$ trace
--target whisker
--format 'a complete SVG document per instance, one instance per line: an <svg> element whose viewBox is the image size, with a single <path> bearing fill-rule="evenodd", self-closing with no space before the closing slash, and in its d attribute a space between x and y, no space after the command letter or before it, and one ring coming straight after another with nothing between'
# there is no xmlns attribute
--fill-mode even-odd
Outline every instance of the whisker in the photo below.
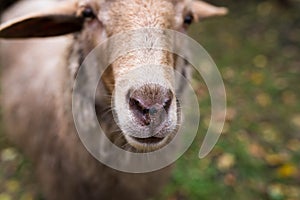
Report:
<svg viewBox="0 0 300 200"><path fill-rule="evenodd" d="M119 129L109 132L113 134L114 133L121 133L123 132Z"/></svg>
<svg viewBox="0 0 300 200"><path fill-rule="evenodd" d="M101 119L105 118L108 114L112 113L113 109L114 108L110 108L108 109L103 113L101 113L100 119Z"/></svg>

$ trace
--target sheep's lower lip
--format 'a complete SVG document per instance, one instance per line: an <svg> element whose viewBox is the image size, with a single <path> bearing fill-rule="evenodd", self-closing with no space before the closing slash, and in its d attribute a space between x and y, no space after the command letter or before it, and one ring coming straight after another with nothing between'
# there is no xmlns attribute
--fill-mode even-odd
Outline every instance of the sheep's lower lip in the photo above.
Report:
<svg viewBox="0 0 300 200"><path fill-rule="evenodd" d="M154 137L145 138L141 138L133 137L131 135L131 138L140 143L148 144L151 143L149 144L157 143L161 142L164 138Z"/></svg>

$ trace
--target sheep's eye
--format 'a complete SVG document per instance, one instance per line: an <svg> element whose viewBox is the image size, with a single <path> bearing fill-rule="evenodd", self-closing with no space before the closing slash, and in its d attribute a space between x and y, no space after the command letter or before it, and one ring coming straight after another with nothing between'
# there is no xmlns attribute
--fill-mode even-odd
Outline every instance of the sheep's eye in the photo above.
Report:
<svg viewBox="0 0 300 200"><path fill-rule="evenodd" d="M85 18L94 18L95 16L93 9L89 7L87 7L83 9L82 12L82 16Z"/></svg>
<svg viewBox="0 0 300 200"><path fill-rule="evenodd" d="M193 21L193 19L194 19L192 14L190 13L191 14L187 14L184 18L184 24L190 25Z"/></svg>

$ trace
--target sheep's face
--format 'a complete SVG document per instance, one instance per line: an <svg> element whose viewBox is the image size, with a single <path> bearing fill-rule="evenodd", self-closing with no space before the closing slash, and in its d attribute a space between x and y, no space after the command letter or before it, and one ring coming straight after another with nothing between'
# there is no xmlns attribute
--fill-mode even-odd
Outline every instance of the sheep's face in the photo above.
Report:
<svg viewBox="0 0 300 200"><path fill-rule="evenodd" d="M60 35L73 32L80 31L83 55L87 55L90 51L107 38L127 31L148 28L160 29L163 36L165 28L183 32L192 21L216 15L226 14L225 8L218 8L200 1L184 0L106 0L79 0L77 1L69 1L61 6L40 14L32 15L0 27L0 37L13 38L43 37ZM113 95L113 109L115 113L117 123L129 144L139 150L156 150L167 144L174 135L179 121L179 116L174 85L174 70L176 70L176 56L169 51L154 49L150 48L131 51L113 61L102 77L103 82L109 93ZM151 33L151 29L142 34L142 39L150 43L170 43L169 38L163 37L157 37ZM134 37L126 37L120 46L132 45L136 41ZM112 49L117 51L118 45L114 45ZM48 30L44 30L46 26L51 28Z"/></svg>
<svg viewBox="0 0 300 200"><path fill-rule="evenodd" d="M176 97L174 83L175 55L165 50L160 50L148 48L144 49L140 43L141 48L130 52L120 57L111 64L112 76L103 76L104 82L109 84L114 83L113 94L113 105L117 122L125 137L129 144L139 150L155 150L163 146L175 135L176 129L178 123L179 115L176 103ZM142 1L132 0L130 1L115 1L106 3L105 7L108 8L100 12L100 18L105 28L106 34L110 36L132 30L144 28L166 29L177 29L182 28L182 16L178 17L178 14L183 15L183 7L170 1L162 0ZM164 38L159 36L159 33L156 34L150 29L145 31L138 36L143 41L149 44L158 42L163 43L169 42ZM125 40L119 41L126 45L134 45L138 43L136 37L128 35ZM120 48L124 45L120 44L114 48ZM175 11L180 9L180 13ZM114 80L110 80L113 76Z"/></svg>
<svg viewBox="0 0 300 200"><path fill-rule="evenodd" d="M178 127L180 118L180 109L178 109L177 101L175 92L174 73L176 69L176 55L166 50L160 50L149 48L145 49L141 48L136 50L128 52L113 62L107 72L102 78L107 88L113 96L113 109L115 112L116 121L129 144L139 150L148 151L159 149L168 143L174 136ZM97 1L102 3L91 4L84 1L79 5L83 8L93 8L96 18L87 23L87 29L97 27L101 27L98 34L89 38L108 37L134 30L149 28L139 35L140 39L148 44L165 43L164 45L173 45L169 38L164 37L164 30L169 29L180 31L184 31L193 20L193 18L198 19L205 16L193 11L195 4L204 2L197 2L181 0L152 0L148 1L134 0L117 0L113 1ZM133 46L137 43L136 35L132 37L129 33L120 43L112 47L117 51L125 45ZM207 9L216 9L206 15L213 15L217 8L204 3ZM97 38L96 43L104 39L102 38ZM155 35L153 32L158 31Z"/></svg>

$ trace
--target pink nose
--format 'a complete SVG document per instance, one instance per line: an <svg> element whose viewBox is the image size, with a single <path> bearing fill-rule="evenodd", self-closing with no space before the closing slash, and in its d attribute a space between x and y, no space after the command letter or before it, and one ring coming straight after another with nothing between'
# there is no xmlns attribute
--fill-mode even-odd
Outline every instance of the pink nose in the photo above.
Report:
<svg viewBox="0 0 300 200"><path fill-rule="evenodd" d="M147 85L135 90L128 93L129 107L135 118L141 126L150 126L154 128L157 127L164 122L168 115L171 103L172 103L173 95L172 91L161 86L154 84L149 84Z"/></svg>

